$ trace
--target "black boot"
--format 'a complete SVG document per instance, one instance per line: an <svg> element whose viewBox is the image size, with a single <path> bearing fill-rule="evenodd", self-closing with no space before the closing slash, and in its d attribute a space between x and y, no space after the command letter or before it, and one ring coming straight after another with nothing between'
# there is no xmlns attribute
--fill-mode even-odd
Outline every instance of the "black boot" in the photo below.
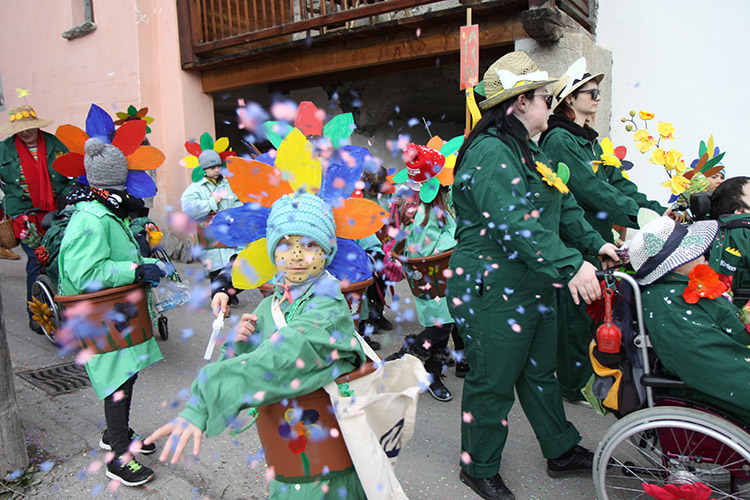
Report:
<svg viewBox="0 0 750 500"><path fill-rule="evenodd" d="M590 474L592 470L594 453L578 445L576 445L567 452L555 459L547 459L547 472L550 477L557 478L583 473Z"/></svg>
<svg viewBox="0 0 750 500"><path fill-rule="evenodd" d="M476 493L482 498L488 500L515 500L515 496L508 488L505 484L501 476L498 474L489 478L475 478L471 476L462 469L460 472L460 480L470 487Z"/></svg>

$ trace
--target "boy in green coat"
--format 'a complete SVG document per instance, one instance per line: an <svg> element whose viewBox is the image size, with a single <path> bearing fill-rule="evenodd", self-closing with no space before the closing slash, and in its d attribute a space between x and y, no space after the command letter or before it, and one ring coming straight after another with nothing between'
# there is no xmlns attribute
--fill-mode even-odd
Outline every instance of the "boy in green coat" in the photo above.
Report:
<svg viewBox="0 0 750 500"><path fill-rule="evenodd" d="M128 175L127 160L119 149L96 138L86 140L84 164L90 187L84 187L70 194L68 200L75 205L76 210L67 226L61 245L58 264L60 295L73 295L142 282L157 285L161 277L166 275L166 267L156 259L143 258L126 221L128 214L136 212L143 207L143 201L132 197L124 187ZM156 341L153 337L143 343L115 351L93 355L86 363L86 370L99 399L104 399L104 410L107 427L100 440L100 447L114 453L106 468L107 476L127 486L138 486L153 479L154 472L133 459L133 453L149 454L155 452L155 446L142 444L140 438L129 426L129 414L133 387L139 371L163 358Z"/></svg>
<svg viewBox="0 0 750 500"><path fill-rule="evenodd" d="M700 275L714 272L705 265L704 253L710 248L719 229L717 221L703 221L695 223L686 228L663 216L647 224L630 242L628 253L638 281L643 287L643 304L645 324L655 351L667 372L678 377L695 391L694 396L750 424L750 337L746 326L738 317L739 309L721 295L722 287L712 294L705 283L701 283ZM699 285L705 292L691 296Z"/></svg>
<svg viewBox="0 0 750 500"><path fill-rule="evenodd" d="M145 442L150 444L160 437L171 434L159 458L166 461L173 449L172 464L177 462L190 438L194 438L193 455L198 454L202 437L220 434L233 420L242 409L270 404L308 394L362 365L366 358L358 341L348 305L336 281L326 270L337 250L333 213L325 202L313 194L284 195L274 203L267 224L267 247L269 256L279 272L273 296L265 298L252 314L244 314L236 331L235 341L220 360L203 367L193 384L191 397L178 418L154 432ZM341 473L300 478L287 478L277 475L270 485L270 498L330 499L339 498L339 491L345 487L347 499L365 499L356 470L352 468ZM288 325L277 327L273 316L273 308L280 308Z"/></svg>
<svg viewBox="0 0 750 500"><path fill-rule="evenodd" d="M712 246L709 259L709 265L718 273L732 277L732 290L735 296L735 304L742 308L750 298L750 177L734 177L727 180L717 187L711 198L711 218L719 221L720 226L719 235Z"/></svg>

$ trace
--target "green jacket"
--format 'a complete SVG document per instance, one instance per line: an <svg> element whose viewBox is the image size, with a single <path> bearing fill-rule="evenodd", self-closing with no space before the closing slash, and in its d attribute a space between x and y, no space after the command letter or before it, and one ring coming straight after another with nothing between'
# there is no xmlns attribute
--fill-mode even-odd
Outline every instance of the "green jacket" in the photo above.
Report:
<svg viewBox="0 0 750 500"><path fill-rule="evenodd" d="M581 253L595 255L606 242L584 218L583 212L572 196L546 184L539 173L525 166L520 148L514 141L509 145L499 138L497 128L490 128L487 132L475 139L463 157L454 181L452 192L457 224L456 235L457 245L451 259L451 268L463 267L466 273L496 269L511 268L520 275L532 273L540 285L553 283L573 276L584 262ZM549 166L546 155L532 140L528 144L536 160Z"/></svg>
<svg viewBox="0 0 750 500"><path fill-rule="evenodd" d="M719 221L721 225L719 234L712 246L709 259L709 265L718 273L729 276L733 276L732 289L745 288L750 288L750 214L737 214L720 217ZM727 228L725 224L742 221L748 225L740 227Z"/></svg>
<svg viewBox="0 0 750 500"><path fill-rule="evenodd" d="M280 306L288 325L277 330L271 312L273 296L265 298L252 313L258 316L255 334L249 342L234 344L235 357L226 357L203 367L191 388L192 395L180 415L210 436L220 434L244 408L261 406L308 394L360 366L366 359L357 339L349 307L338 287L331 298L331 279L323 277L292 304L285 301ZM281 298L277 290L274 297Z"/></svg>
<svg viewBox="0 0 750 500"><path fill-rule="evenodd" d="M11 136L0 142L0 179L5 196L3 206L5 213L12 217L34 208L29 194L23 190L20 184L21 167L18 153L15 144L15 136ZM66 194L74 180L59 173L53 168L54 161L69 150L53 135L42 131L47 153L47 166L49 173L54 197Z"/></svg>
<svg viewBox="0 0 750 500"><path fill-rule="evenodd" d="M156 263L156 259L143 258L138 251L138 246L127 224L97 201L85 201L76 203L76 210L67 226L61 245L59 259L59 291L61 295L73 295L89 291L116 287L135 283L135 268L142 263ZM95 392L101 400L113 392L136 372L162 359L156 340L152 338L145 343L117 351L96 355L85 364Z"/></svg>
<svg viewBox="0 0 750 500"><path fill-rule="evenodd" d="M648 208L662 214L667 210L657 202L648 200L646 196L639 192L637 186L623 176L619 168L601 165L595 174L590 162L599 160L603 152L598 140L589 141L561 127L557 127L549 131L543 138L541 146L555 167L560 162L565 163L570 169L570 178L567 184L579 205L583 208L586 220L607 242L614 242L611 225L616 224L631 228L638 228L637 215L640 208Z"/></svg>
<svg viewBox="0 0 750 500"><path fill-rule="evenodd" d="M407 232L405 247L405 252L408 257L423 256L428 256L447 251L456 246L456 241L454 237L456 226L455 219L449 213L445 214L446 220L444 224L440 225L435 214L431 211L427 222L423 227L421 224L425 217L424 205L420 205L419 209L410 224L404 228ZM439 324L454 323L449 311L446 297L441 297L437 300L431 299L424 299L415 297L415 304L420 324L427 327Z"/></svg>
<svg viewBox="0 0 750 500"><path fill-rule="evenodd" d="M686 303L682 295L689 281L687 276L671 272L643 290L644 319L653 346L665 369L702 394L704 399L718 406L722 406L729 412L750 422L750 338L738 316L738 309L722 296L713 300L702 298L695 304Z"/></svg>

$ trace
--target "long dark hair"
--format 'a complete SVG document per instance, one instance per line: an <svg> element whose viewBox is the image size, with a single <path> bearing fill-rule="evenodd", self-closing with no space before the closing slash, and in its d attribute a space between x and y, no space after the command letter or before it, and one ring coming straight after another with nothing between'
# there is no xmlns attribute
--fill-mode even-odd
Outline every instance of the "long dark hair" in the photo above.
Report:
<svg viewBox="0 0 750 500"><path fill-rule="evenodd" d="M462 165L462 158L475 139L492 127L497 127L500 133L499 138L508 144L514 140L520 148L527 167L534 171L533 157L528 144L529 136L528 131L521 121L512 113L512 105L517 101L518 95L487 110L472 131L464 141L457 158L454 175L458 173ZM533 99L534 89L523 94L529 99Z"/></svg>

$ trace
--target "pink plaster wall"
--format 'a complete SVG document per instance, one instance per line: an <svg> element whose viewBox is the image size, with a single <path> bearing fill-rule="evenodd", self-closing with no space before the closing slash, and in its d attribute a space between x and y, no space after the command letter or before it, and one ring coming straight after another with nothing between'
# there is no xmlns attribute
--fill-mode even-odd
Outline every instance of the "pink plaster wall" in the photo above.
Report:
<svg viewBox="0 0 750 500"><path fill-rule="evenodd" d="M0 2L0 17L3 21L0 31L0 74L8 108L24 101L16 97L15 88L29 89L31 95L26 98L42 118L56 120L46 131L53 132L59 124L71 123L83 128L90 103L96 103L114 116L115 111L125 111L130 104L149 107L149 115L155 118L149 140L166 154L166 161L157 171L158 193L152 213L159 224L164 224L168 206L179 207L179 197L190 181L190 172L178 164L185 154L184 141L207 131L214 135L213 103L211 97L202 93L199 75L180 69L176 7L172 0L93 0L96 31L79 39L69 41L62 38L61 33L82 21L74 14L83 0L25 0L21 2ZM0 120L7 121L7 113Z"/></svg>

